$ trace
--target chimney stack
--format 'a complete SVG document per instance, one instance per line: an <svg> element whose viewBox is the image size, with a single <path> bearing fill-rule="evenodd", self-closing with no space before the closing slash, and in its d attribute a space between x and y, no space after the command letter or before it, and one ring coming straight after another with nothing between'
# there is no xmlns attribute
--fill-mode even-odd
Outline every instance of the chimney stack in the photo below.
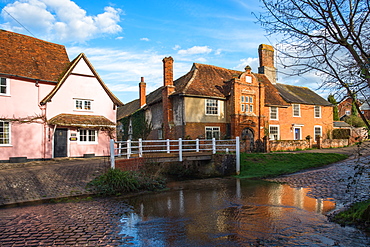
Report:
<svg viewBox="0 0 370 247"><path fill-rule="evenodd" d="M269 79L272 84L276 84L276 69L274 65L274 49L271 45L261 44L259 47L259 58L260 66L258 69L258 73L260 74L264 74Z"/></svg>
<svg viewBox="0 0 370 247"><path fill-rule="evenodd" d="M141 82L139 84L139 92L140 108L141 108L146 105L146 83L144 81L144 77L141 77Z"/></svg>
<svg viewBox="0 0 370 247"><path fill-rule="evenodd" d="M164 81L164 86L173 86L173 61L174 61L172 57L165 57L163 60L163 67L164 77L163 75Z"/></svg>

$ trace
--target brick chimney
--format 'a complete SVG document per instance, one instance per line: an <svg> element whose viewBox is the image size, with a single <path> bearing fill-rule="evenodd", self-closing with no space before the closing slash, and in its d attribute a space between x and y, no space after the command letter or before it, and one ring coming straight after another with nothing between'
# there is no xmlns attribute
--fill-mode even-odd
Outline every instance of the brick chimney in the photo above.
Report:
<svg viewBox="0 0 370 247"><path fill-rule="evenodd" d="M139 92L140 108L141 108L146 105L146 83L144 81L144 77L141 77L141 82L139 84Z"/></svg>
<svg viewBox="0 0 370 247"><path fill-rule="evenodd" d="M173 86L173 61L174 61L172 57L165 57L163 60L163 70L164 76L163 74L164 82L164 86Z"/></svg>
<svg viewBox="0 0 370 247"><path fill-rule="evenodd" d="M272 84L276 84L276 69L274 65L274 49L271 45L261 44L259 47L259 58L260 66L258 69L258 73L261 74L265 74Z"/></svg>
<svg viewBox="0 0 370 247"><path fill-rule="evenodd" d="M167 139L173 139L174 137L173 122L173 111L172 102L169 96L175 91L175 89L173 81L173 61L174 61L172 57L166 57L162 60L163 62L163 75L164 87L162 92L163 126L163 130L164 138Z"/></svg>

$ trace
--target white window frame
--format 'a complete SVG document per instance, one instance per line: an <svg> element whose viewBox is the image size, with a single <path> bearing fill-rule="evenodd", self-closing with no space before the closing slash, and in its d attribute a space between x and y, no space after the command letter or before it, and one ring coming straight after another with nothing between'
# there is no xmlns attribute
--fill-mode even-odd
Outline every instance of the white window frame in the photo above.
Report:
<svg viewBox="0 0 370 247"><path fill-rule="evenodd" d="M0 146L11 146L11 122L7 121L0 121L0 123L7 123L8 125L8 130L7 134L6 132L0 132L4 134L4 133L8 135L8 139L7 137L8 143L0 143ZM2 141L7 139L5 138L1 138ZM2 131L4 130L3 128Z"/></svg>
<svg viewBox="0 0 370 247"><path fill-rule="evenodd" d="M98 130L90 129L79 129L78 132L78 143L81 144L98 144ZM81 131L87 131L88 134L86 135L87 139L88 140L81 140ZM90 141L89 138L91 136L93 135L90 135L90 131L94 131L94 139L96 140Z"/></svg>
<svg viewBox="0 0 370 247"><path fill-rule="evenodd" d="M207 132L209 132L210 130L212 138L211 139L215 136L214 135L214 133L218 132L218 138L215 137L216 139L220 139L220 127L212 126L206 126L205 129L205 139L210 139L208 138L207 137Z"/></svg>
<svg viewBox="0 0 370 247"><path fill-rule="evenodd" d="M322 126L316 125L314 127L314 132L313 137L314 135L314 140L317 141L316 136L317 136L316 133L316 129L320 129L320 135L322 138Z"/></svg>
<svg viewBox="0 0 370 247"><path fill-rule="evenodd" d="M271 107L270 108L270 120L279 120L278 113L278 107L274 106L273 106ZM276 113L275 111L276 116L277 117L273 118L273 113L274 113L272 109L276 109Z"/></svg>
<svg viewBox="0 0 370 247"><path fill-rule="evenodd" d="M208 115L212 115L214 116L219 115L220 110L219 109L219 100L215 99L206 99L205 102L205 114Z"/></svg>
<svg viewBox="0 0 370 247"><path fill-rule="evenodd" d="M10 86L9 79L5 77L0 77L0 96L10 96ZM1 93L1 88L4 87L4 86L1 85L1 82L4 82L5 80L5 89L5 93Z"/></svg>
<svg viewBox="0 0 370 247"><path fill-rule="evenodd" d="M74 110L77 111L87 111L89 112L93 111L93 100L85 99L80 99L76 98L75 100L74 98ZM77 108L77 102L81 102L81 109ZM90 105L90 109L85 109L85 107L88 103Z"/></svg>
<svg viewBox="0 0 370 247"><path fill-rule="evenodd" d="M345 113L345 115L349 116L351 113L351 111L350 110L346 110Z"/></svg>
<svg viewBox="0 0 370 247"><path fill-rule="evenodd" d="M314 117L317 118L321 118L321 106L314 106Z"/></svg>
<svg viewBox="0 0 370 247"><path fill-rule="evenodd" d="M269 128L269 136L270 140L280 140L280 126L278 125L270 125ZM273 137L275 136L275 134L271 134L271 127L276 128L277 128L277 138ZM273 136L272 138L270 137Z"/></svg>
<svg viewBox="0 0 370 247"><path fill-rule="evenodd" d="M302 127L293 127L293 139L296 140L302 140ZM300 130L299 133L300 134L299 139L296 139L295 133L295 129L299 129Z"/></svg>
<svg viewBox="0 0 370 247"><path fill-rule="evenodd" d="M250 76L245 76L245 81L248 83L252 83L252 77Z"/></svg>
<svg viewBox="0 0 370 247"><path fill-rule="evenodd" d="M292 104L293 116L294 117L301 117L301 113L300 104ZM298 114L296 114L296 111L298 111ZM297 107L298 109L295 108Z"/></svg>

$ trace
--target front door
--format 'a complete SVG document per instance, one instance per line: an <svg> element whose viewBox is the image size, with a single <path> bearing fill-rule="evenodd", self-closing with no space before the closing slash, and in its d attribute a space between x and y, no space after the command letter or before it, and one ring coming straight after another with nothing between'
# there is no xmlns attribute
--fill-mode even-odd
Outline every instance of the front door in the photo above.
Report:
<svg viewBox="0 0 370 247"><path fill-rule="evenodd" d="M294 130L294 140L301 140L302 139L301 136L301 128L299 127L295 127Z"/></svg>
<svg viewBox="0 0 370 247"><path fill-rule="evenodd" d="M56 129L54 135L54 157L67 157L67 139L68 129Z"/></svg>
<svg viewBox="0 0 370 247"><path fill-rule="evenodd" d="M254 149L254 134L252 130L253 129L248 128L244 128L246 129L243 129L241 137L242 137L242 140L245 140L246 146L246 151L253 151Z"/></svg>

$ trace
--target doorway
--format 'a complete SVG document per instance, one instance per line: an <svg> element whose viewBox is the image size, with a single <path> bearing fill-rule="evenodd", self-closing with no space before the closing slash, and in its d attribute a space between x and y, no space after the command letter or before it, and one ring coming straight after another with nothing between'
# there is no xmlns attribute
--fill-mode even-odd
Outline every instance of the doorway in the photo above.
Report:
<svg viewBox="0 0 370 247"><path fill-rule="evenodd" d="M245 142L245 150L251 152L254 150L254 134L252 129L248 128L244 128L242 131L241 137Z"/></svg>
<svg viewBox="0 0 370 247"><path fill-rule="evenodd" d="M67 143L68 129L56 129L54 135L54 157L67 157Z"/></svg>
<svg viewBox="0 0 370 247"><path fill-rule="evenodd" d="M301 136L301 128L299 127L294 127L294 140L301 140L302 139Z"/></svg>

